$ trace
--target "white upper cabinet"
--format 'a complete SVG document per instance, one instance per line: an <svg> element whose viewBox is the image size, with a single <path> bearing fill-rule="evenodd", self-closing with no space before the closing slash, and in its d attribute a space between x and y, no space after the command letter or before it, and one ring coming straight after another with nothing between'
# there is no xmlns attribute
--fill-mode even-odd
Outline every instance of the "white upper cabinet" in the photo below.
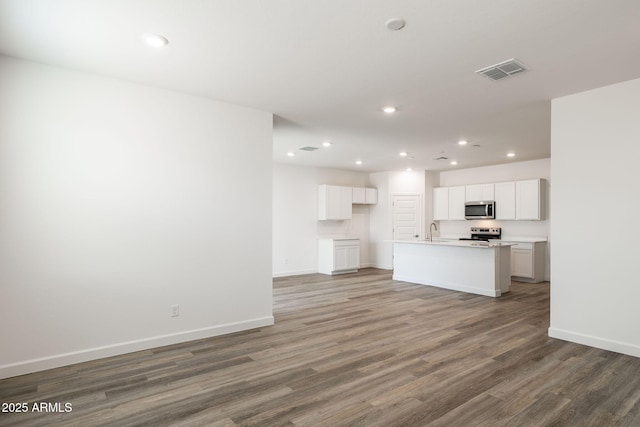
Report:
<svg viewBox="0 0 640 427"><path fill-rule="evenodd" d="M465 202L495 200L495 220L544 220L545 182L542 178L529 180L450 187L439 187L433 189L433 220L464 220Z"/></svg>
<svg viewBox="0 0 640 427"><path fill-rule="evenodd" d="M355 204L364 204L366 200L366 193L365 188L357 187L353 187L352 190L352 203Z"/></svg>
<svg viewBox="0 0 640 427"><path fill-rule="evenodd" d="M541 179L532 179L534 180L516 181L516 220L539 220L543 219L543 187Z"/></svg>
<svg viewBox="0 0 640 427"><path fill-rule="evenodd" d="M495 183L495 220L516 220L516 186L514 182Z"/></svg>
<svg viewBox="0 0 640 427"><path fill-rule="evenodd" d="M377 204L378 193L376 188L365 188L365 204Z"/></svg>
<svg viewBox="0 0 640 427"><path fill-rule="evenodd" d="M352 187L352 204L377 204L377 188L372 188Z"/></svg>
<svg viewBox="0 0 640 427"><path fill-rule="evenodd" d="M494 184L491 183L489 184L466 185L465 202L484 201L489 201L494 200L495 196L494 189Z"/></svg>
<svg viewBox="0 0 640 427"><path fill-rule="evenodd" d="M466 190L465 186L458 186L454 187L448 187L449 193L449 220L465 220L465 198Z"/></svg>
<svg viewBox="0 0 640 427"><path fill-rule="evenodd" d="M449 220L449 189L446 187L433 188L433 220Z"/></svg>
<svg viewBox="0 0 640 427"><path fill-rule="evenodd" d="M465 220L465 204L466 186L455 186L453 187L442 187L434 188L433 193L433 220Z"/></svg>
<svg viewBox="0 0 640 427"><path fill-rule="evenodd" d="M347 187L327 185L320 185L318 188L318 220L337 220L352 219L352 187Z"/></svg>

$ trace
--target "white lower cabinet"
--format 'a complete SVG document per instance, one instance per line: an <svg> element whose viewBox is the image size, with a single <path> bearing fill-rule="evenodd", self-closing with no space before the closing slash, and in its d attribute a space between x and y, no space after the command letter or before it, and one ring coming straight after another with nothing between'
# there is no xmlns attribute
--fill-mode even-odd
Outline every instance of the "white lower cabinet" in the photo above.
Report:
<svg viewBox="0 0 640 427"><path fill-rule="evenodd" d="M511 272L512 276L517 276L527 278L533 278L533 251L530 249L517 249L512 247L511 252Z"/></svg>
<svg viewBox="0 0 640 427"><path fill-rule="evenodd" d="M511 275L516 280L538 283L544 281L545 273L545 251L547 242L512 242L515 243L511 247Z"/></svg>
<svg viewBox="0 0 640 427"><path fill-rule="evenodd" d="M344 273L357 272L359 267L360 261L359 255L360 249L360 243L359 239L332 239L318 239L318 272L331 275Z"/></svg>

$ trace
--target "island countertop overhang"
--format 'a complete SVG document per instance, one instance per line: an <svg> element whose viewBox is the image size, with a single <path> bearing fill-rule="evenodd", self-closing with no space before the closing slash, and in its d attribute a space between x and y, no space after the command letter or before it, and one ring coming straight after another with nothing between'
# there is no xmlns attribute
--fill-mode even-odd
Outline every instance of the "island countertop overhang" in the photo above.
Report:
<svg viewBox="0 0 640 427"><path fill-rule="evenodd" d="M476 248L481 248L483 249L510 246L514 246L514 243L508 242L499 242L491 241L493 242L475 241L464 240L442 241L416 240L387 240L387 242L395 243L425 245L446 246Z"/></svg>

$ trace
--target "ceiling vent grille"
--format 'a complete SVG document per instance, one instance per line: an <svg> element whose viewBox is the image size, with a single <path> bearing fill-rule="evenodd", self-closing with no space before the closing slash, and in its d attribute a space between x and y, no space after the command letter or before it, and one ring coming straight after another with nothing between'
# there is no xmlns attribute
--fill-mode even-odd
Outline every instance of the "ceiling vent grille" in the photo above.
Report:
<svg viewBox="0 0 640 427"><path fill-rule="evenodd" d="M448 160L448 157L443 156L439 156L439 157L433 159L438 161L441 160Z"/></svg>
<svg viewBox="0 0 640 427"><path fill-rule="evenodd" d="M306 151L314 151L319 149L318 147L306 146L304 147L299 148L299 150Z"/></svg>
<svg viewBox="0 0 640 427"><path fill-rule="evenodd" d="M524 65L520 63L515 59L511 59L476 71L476 73L484 76L494 81L502 79L523 72L527 70Z"/></svg>

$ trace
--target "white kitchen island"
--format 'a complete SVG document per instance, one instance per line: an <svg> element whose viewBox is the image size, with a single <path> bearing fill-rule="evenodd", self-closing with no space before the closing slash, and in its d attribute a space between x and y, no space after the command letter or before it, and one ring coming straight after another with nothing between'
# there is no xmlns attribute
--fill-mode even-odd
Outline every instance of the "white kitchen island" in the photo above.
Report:
<svg viewBox="0 0 640 427"><path fill-rule="evenodd" d="M493 297L497 297L509 291L510 285L510 243L491 243L468 241L431 241L418 240L414 241L394 240L393 276L394 280L426 285Z"/></svg>

